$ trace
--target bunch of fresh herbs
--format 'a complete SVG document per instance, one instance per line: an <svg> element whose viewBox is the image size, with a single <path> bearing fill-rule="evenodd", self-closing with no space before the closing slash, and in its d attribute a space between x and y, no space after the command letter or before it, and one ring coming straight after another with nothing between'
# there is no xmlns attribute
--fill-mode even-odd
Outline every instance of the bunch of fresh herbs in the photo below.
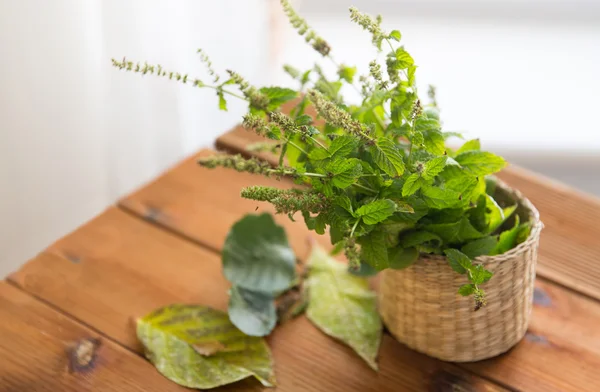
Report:
<svg viewBox="0 0 600 392"><path fill-rule="evenodd" d="M469 140L456 150L447 146L447 139L461 135L443 131L434 89L429 88L427 105L418 96L415 81L417 66L402 44L399 30L383 30L381 16L372 17L350 7L350 18L370 34L376 50L384 55L384 61L373 60L369 64L369 74L357 77L357 68L335 62L330 45L311 28L293 9L287 0L280 1L295 30L326 60L336 64L337 75L327 75L318 64L306 71L285 65L285 71L300 84L297 90L280 87L255 87L234 71L227 71L228 77L221 80L204 52L199 51L213 79L212 84L155 65L113 60L113 66L130 71L161 76L200 88L214 89L218 97L220 109L226 110L229 96L248 101L248 112L243 119L243 126L273 141L253 146L254 150L267 150L279 155L279 164L274 167L261 160L234 155L221 154L200 160L201 165L209 168L222 167L279 178L287 177L304 186L292 190L255 186L241 190L244 198L272 203L278 212L292 216L300 212L309 228L322 235L328 230L337 251L344 251L351 268L357 269L364 263L378 270L409 267L423 253L446 255L452 268L468 278L458 292L463 295L474 295L476 310L485 304L484 291L480 286L492 277L492 273L471 260L477 256L501 254L528 237L530 222L520 223L517 215L511 228L504 223L515 213L517 204L503 208L495 201L489 176L507 166L504 159L490 152L482 151L478 140ZM352 86L362 96L359 104L349 104L340 93L344 85ZM281 109L284 103L294 104L288 115ZM245 288L239 284L236 289L242 300ZM241 271L230 271L232 277Z"/></svg>

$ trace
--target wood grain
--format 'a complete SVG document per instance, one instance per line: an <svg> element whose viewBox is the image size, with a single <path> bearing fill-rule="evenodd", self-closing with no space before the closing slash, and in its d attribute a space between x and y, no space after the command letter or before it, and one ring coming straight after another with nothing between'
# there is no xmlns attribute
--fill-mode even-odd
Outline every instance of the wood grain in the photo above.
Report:
<svg viewBox="0 0 600 392"><path fill-rule="evenodd" d="M58 242L10 277L13 282L27 291L45 300L136 352L141 352L130 320L162 305L179 302L204 304L225 310L227 301L227 284L221 274L220 256L118 209L109 209L103 214ZM380 353L380 373L373 372L350 349L327 337L310 324L306 318L301 317L276 329L269 339L276 365L276 374L279 381L278 391L321 391L325 390L356 391L437 391L456 390L499 391L504 389L455 366L441 362L409 350L388 336L384 338ZM236 384L237 391L258 388L257 383ZM190 213L187 219L199 219Z"/></svg>
<svg viewBox="0 0 600 392"><path fill-rule="evenodd" d="M594 197L521 168L511 166L500 173L499 177L516 189L520 190L539 209L541 218L546 227L542 233L539 255L538 274L560 284L586 294L600 300L600 271L597 267L600 255L600 199ZM260 137L239 127L217 138L216 146L220 149L251 155L244 149L249 143L256 142ZM262 158L267 160L273 164L277 163L273 155L263 154Z"/></svg>
<svg viewBox="0 0 600 392"><path fill-rule="evenodd" d="M123 348L63 315L18 289L5 282L0 282L0 392L43 392L70 391L74 392L97 391L127 392L136 391L152 392L187 391L163 378L152 366L142 358ZM75 347L80 347L80 356L76 356ZM83 351L89 347L93 351ZM85 342L91 342L89 346Z"/></svg>
<svg viewBox="0 0 600 392"><path fill-rule="evenodd" d="M509 355L468 367L470 369L499 382L505 382L516 389L545 391L558 390L585 390L590 388L589 379L599 377L589 369L594 366L600 366L600 352L595 345L588 346L588 342L595 340L600 341L600 331L596 333L589 327L600 323L600 306L597 302L552 284L538 279L536 291L539 298L551 299L552 306L543 306L544 301L538 298L534 309L533 318L528 339L523 340ZM193 187L192 182L198 182L198 189L212 180L214 171L201 168L191 169L191 165L197 166L191 161L181 165L158 179L152 184L128 197L123 201L125 205L136 204L143 194L143 203L151 205L160 199L166 215L171 215L170 206L175 206L180 211L194 211L193 205L201 198L193 192L183 194L179 192L171 192L168 188L181 189L184 185ZM192 222L200 219L189 213L176 224L170 224L169 229L175 231L187 230L186 235L200 242L215 245L222 243L229 228L215 225L208 235L201 231L191 233L193 223L180 221L187 219ZM231 203L224 207L225 197L211 196L214 211L224 208L237 219L249 211L239 203ZM228 190L214 187L209 191L217 193L230 191L238 196L237 190L243 185L236 185L238 174L222 172L219 177L226 178L229 174ZM302 222L298 222L294 233L302 238L308 234ZM551 370L558 362L571 370L563 372L556 372ZM573 317L578 311L586 312L580 314L592 317L587 323L581 317ZM550 375L544 379L539 380L539 372L548 372ZM568 347L574 351L567 352L564 347ZM208 152L204 151L200 155L204 155ZM192 170L196 174L191 177ZM201 192L210 192L205 189Z"/></svg>

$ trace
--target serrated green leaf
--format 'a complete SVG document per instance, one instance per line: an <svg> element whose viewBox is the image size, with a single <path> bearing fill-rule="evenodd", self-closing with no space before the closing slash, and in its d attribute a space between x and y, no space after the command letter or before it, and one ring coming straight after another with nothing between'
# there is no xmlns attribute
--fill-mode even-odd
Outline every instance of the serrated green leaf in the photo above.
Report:
<svg viewBox="0 0 600 392"><path fill-rule="evenodd" d="M464 152L471 151L479 151L481 147L479 139L473 139L466 142L456 151L456 155L458 155Z"/></svg>
<svg viewBox="0 0 600 392"><path fill-rule="evenodd" d="M269 334L275 326L277 318L273 295L269 294L247 290L241 287L233 286L230 290L230 295L228 308L229 318L234 325L247 335L252 336L265 336Z"/></svg>
<svg viewBox="0 0 600 392"><path fill-rule="evenodd" d="M445 156L441 156L432 159L425 163L423 171L420 175L426 180L433 180L437 175L443 171L446 165L447 157Z"/></svg>
<svg viewBox="0 0 600 392"><path fill-rule="evenodd" d="M353 208L350 200L347 196L343 195L339 196L335 199L335 204L341 207L353 216L355 216Z"/></svg>
<svg viewBox="0 0 600 392"><path fill-rule="evenodd" d="M474 284L465 284L459 288L458 293L459 294L463 296L468 296L474 293L475 291L475 287L472 285Z"/></svg>
<svg viewBox="0 0 600 392"><path fill-rule="evenodd" d="M404 172L405 166L402 157L398 148L394 143L394 142L386 138L379 138L370 148L370 152L374 162L378 167L391 177L400 177Z"/></svg>
<svg viewBox="0 0 600 392"><path fill-rule="evenodd" d="M470 240L478 239L484 236L481 232L477 231L471 224L466 216L464 216L456 222L450 223L437 223L425 225L423 228L427 231L432 232L438 235L448 244L460 244Z"/></svg>
<svg viewBox="0 0 600 392"><path fill-rule="evenodd" d="M455 159L465 170L467 170L475 176L483 176L495 173L506 167L507 163L504 159L490 152L478 151L467 151L456 156Z"/></svg>
<svg viewBox="0 0 600 392"><path fill-rule="evenodd" d="M331 157L331 155L328 150L327 150L320 148L316 148L312 150L311 150L309 154L309 159L312 161L321 161L327 159Z"/></svg>
<svg viewBox="0 0 600 392"><path fill-rule="evenodd" d="M423 198L430 208L439 209L454 208L464 204L461 194L451 189L437 187L424 184L421 188Z"/></svg>
<svg viewBox="0 0 600 392"><path fill-rule="evenodd" d="M418 173L412 173L406 180L403 186L402 191L402 197L408 197L412 195L421 188L424 183L421 177Z"/></svg>
<svg viewBox="0 0 600 392"><path fill-rule="evenodd" d="M400 269L404 269L414 264L418 260L419 256L419 252L416 248L412 247L408 248L398 248L388 249L388 256L390 268L399 270Z"/></svg>
<svg viewBox="0 0 600 392"><path fill-rule="evenodd" d="M462 252L472 259L482 255L489 255L492 251L497 246L498 240L497 236L488 236L470 242L464 245L461 249Z"/></svg>
<svg viewBox="0 0 600 392"><path fill-rule="evenodd" d="M415 130L424 133L428 131L440 131L441 127L439 119L432 116L426 115L422 115L415 120Z"/></svg>
<svg viewBox="0 0 600 392"><path fill-rule="evenodd" d="M478 285L487 282L493 275L493 273L487 270L483 267L484 266L480 264L475 266L470 269L471 280L473 283Z"/></svg>
<svg viewBox="0 0 600 392"><path fill-rule="evenodd" d="M400 236L399 241L400 246L404 248L416 247L426 243L430 243L434 247L438 247L442 245L442 240L437 234L425 231L412 231L410 232L404 233Z"/></svg>
<svg viewBox="0 0 600 392"><path fill-rule="evenodd" d="M446 152L445 140L441 132L437 131L428 131L423 133L423 144L426 150L431 153L437 155L444 155Z"/></svg>
<svg viewBox="0 0 600 392"><path fill-rule="evenodd" d="M375 230L367 235L358 239L361 246L361 260L362 260L369 264L377 270L380 271L389 267L389 263L387 249L385 233L380 230Z"/></svg>
<svg viewBox="0 0 600 392"><path fill-rule="evenodd" d="M400 31L396 30L393 30L389 33L388 38L391 39L392 39L396 41L400 41L401 39L401 35Z"/></svg>
<svg viewBox="0 0 600 392"><path fill-rule="evenodd" d="M362 166L359 160L354 158L349 159L340 159L332 162L327 165L327 170L332 176L332 182L334 186L343 189L353 184L359 178L362 171Z"/></svg>
<svg viewBox="0 0 600 392"><path fill-rule="evenodd" d="M223 269L225 277L234 285L257 292L271 293L287 289L296 277L295 270L295 255L288 242L284 229L275 223L271 215L266 213L259 215L249 214L234 224L228 234L222 251Z"/></svg>
<svg viewBox="0 0 600 392"><path fill-rule="evenodd" d="M504 210L500 207L492 196L486 194L486 221L490 223L487 224L489 225L486 231L488 233L493 233L505 220Z"/></svg>
<svg viewBox="0 0 600 392"><path fill-rule="evenodd" d="M472 263L468 256L459 251L455 249L450 248L443 251L448 259L450 265L453 270L460 274L464 274L472 268Z"/></svg>
<svg viewBox="0 0 600 392"><path fill-rule="evenodd" d="M288 88L274 87L264 87L259 90L262 94L266 95L269 99L269 103L266 109L270 111L277 109L284 103L291 100L295 99L297 96L297 91Z"/></svg>
<svg viewBox="0 0 600 392"><path fill-rule="evenodd" d="M172 381L180 385L191 388L207 389L229 384L253 376L265 386L275 386L275 381L270 350L262 338L249 337L235 327L230 321L226 313L199 305L171 305L156 310L137 321L137 335L145 349L146 356L156 367L159 372ZM206 353L206 347L212 348Z"/></svg>
<svg viewBox="0 0 600 392"><path fill-rule="evenodd" d="M356 216L360 216L365 224L372 225L376 224L383 221L393 214L396 210L396 204L392 200L386 199L381 200L377 200L373 202L367 204L360 207L356 210Z"/></svg>
<svg viewBox="0 0 600 392"><path fill-rule="evenodd" d="M358 146L358 140L351 136L339 136L334 139L329 147L329 152L330 156L334 159L345 158L350 154L355 151Z"/></svg>
<svg viewBox="0 0 600 392"><path fill-rule="evenodd" d="M519 233L519 217L517 214L515 217L515 223L514 227L501 233L499 237L497 246L493 250L490 254L495 255L502 254L515 247L517 243L517 237Z"/></svg>
<svg viewBox="0 0 600 392"><path fill-rule="evenodd" d="M314 246L308 261L309 271L308 283L310 300L306 313L308 318L320 329L327 334L342 341L349 346L374 369L377 369L376 359L382 336L382 323L377 308L375 293L370 290L368 280L348 273L346 265L340 263L328 256L324 250Z"/></svg>
<svg viewBox="0 0 600 392"><path fill-rule="evenodd" d="M401 47L396 49L395 55L397 62L397 66L402 69L406 69L410 66L414 65L414 60L411 55L407 52L405 51L403 47Z"/></svg>
<svg viewBox="0 0 600 392"><path fill-rule="evenodd" d="M301 126L306 125L310 125L313 123L313 119L310 115L304 114L300 115L295 119L296 126L297 125Z"/></svg>

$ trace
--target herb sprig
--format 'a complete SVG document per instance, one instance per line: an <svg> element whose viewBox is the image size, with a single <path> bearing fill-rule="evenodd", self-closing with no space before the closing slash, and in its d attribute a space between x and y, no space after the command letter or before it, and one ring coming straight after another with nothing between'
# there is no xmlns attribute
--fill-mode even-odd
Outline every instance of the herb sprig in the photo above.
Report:
<svg viewBox="0 0 600 392"><path fill-rule="evenodd" d="M486 303L482 286L493 274L472 260L478 256L504 253L528 237L529 223L520 224L515 212L516 205L500 208L486 179L506 166L506 160L492 153L481 151L479 140L470 140L457 150L448 147L445 142L456 133L443 132L434 87L428 90L429 104L424 104L418 97L415 78L417 66L402 44L399 30L385 31L381 28L382 16L372 17L350 7L350 19L370 33L376 50L385 52L385 65L374 60L369 63L369 74L356 78L356 67L339 64L333 59L331 46L296 13L287 0L280 1L292 25L319 54L337 67L336 76L328 76L318 64L304 72L286 64L284 70L300 84L297 90L280 87L255 87L234 71L228 70L229 78L214 86L187 75L165 70L162 66L112 60L115 67L137 73L158 75L200 88L216 90L220 109L227 110L227 98L234 97L248 101L248 113L243 119L244 127L274 141L271 145L263 143L252 148L277 153L279 158L276 168L255 158L223 154L201 159L198 163L207 168L222 167L279 178L289 177L299 184L311 185L306 190L284 190L256 185L242 190L243 198L273 203L278 213L286 213L293 219L295 213L301 213L309 229L323 235L328 227L334 249L343 249L351 267L358 270L362 261L378 270L408 267L417 260L420 253L446 255L452 269L466 276L465 284L457 290L462 296L474 295L476 311ZM346 102L340 91L347 84L361 93L362 101L357 105ZM215 84L221 80L205 52L198 50ZM282 104L296 100L289 115L281 112ZM506 228L508 219L513 219L513 227ZM234 85L240 92L231 91Z"/></svg>

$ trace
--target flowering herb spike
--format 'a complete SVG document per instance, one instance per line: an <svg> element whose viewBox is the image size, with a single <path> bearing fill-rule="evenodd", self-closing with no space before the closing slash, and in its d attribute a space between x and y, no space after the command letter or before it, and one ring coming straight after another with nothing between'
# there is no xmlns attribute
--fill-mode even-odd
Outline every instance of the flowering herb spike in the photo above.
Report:
<svg viewBox="0 0 600 392"><path fill-rule="evenodd" d="M369 63L369 74L356 77L356 67L333 61L330 47L291 6L288 0L280 1L292 25L318 53L334 63L337 72L330 76L317 64L309 70L300 70L287 64L283 70L300 84L297 90L274 86L258 88L234 71L228 71L229 79L221 84L209 85L198 79L153 65L113 60L114 67L144 75L148 73L198 87L216 90L221 108L226 108L225 97L236 97L248 102L248 112L243 118L244 128L275 141L251 147L261 151L272 151L280 156L276 167L255 158L245 158L240 155L219 155L201 158L199 164L208 168L222 167L276 178L287 177L303 186L302 190L284 190L259 186L242 189L242 197L273 204L278 213L288 214L293 220L295 213L301 213L308 228L322 235L328 230L336 251L344 251L352 269L357 270L363 262L372 269L405 268L414 263L420 253L446 255L450 268L465 277L458 294L474 297L476 311L486 304L484 285L493 275L477 262L477 256L503 253L527 239L531 225L515 212L514 202L496 202L494 188L486 185L486 179L506 166L503 158L482 150L479 140L469 141L458 150L446 146L445 139L458 134L443 131L434 87L430 87L427 102L418 95L415 80L417 68L413 58L400 43L402 36L399 30L387 32L381 28L382 17L372 17L351 7L350 18L371 34L374 47L385 52L385 68L375 60ZM362 97L360 102L350 103L341 95L344 84L356 89ZM201 58L217 84L218 80L207 56L201 51ZM290 114L282 113L281 106L287 102L292 104ZM242 94L228 90L230 84L235 84Z"/></svg>

